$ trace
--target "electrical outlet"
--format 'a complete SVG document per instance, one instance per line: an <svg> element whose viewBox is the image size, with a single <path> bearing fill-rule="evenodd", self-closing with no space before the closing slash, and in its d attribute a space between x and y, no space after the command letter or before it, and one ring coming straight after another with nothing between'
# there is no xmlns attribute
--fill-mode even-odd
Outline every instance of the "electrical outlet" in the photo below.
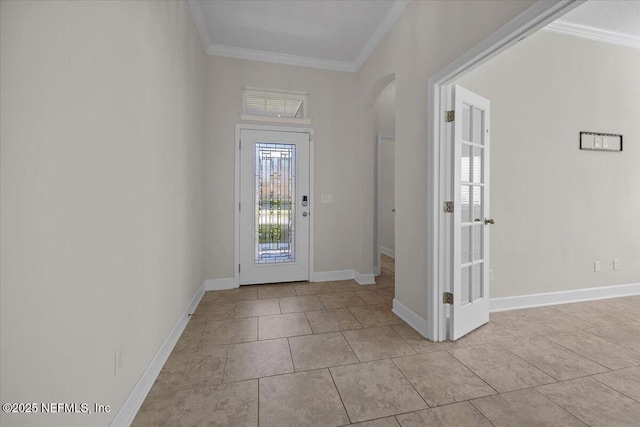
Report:
<svg viewBox="0 0 640 427"><path fill-rule="evenodd" d="M613 270L616 271L620 269L620 260L618 259L614 259L613 262Z"/></svg>
<svg viewBox="0 0 640 427"><path fill-rule="evenodd" d="M117 375L123 370L124 364L124 344L122 344L116 349L115 354L115 364L114 362L115 370L115 376L119 376Z"/></svg>
<svg viewBox="0 0 640 427"><path fill-rule="evenodd" d="M599 272L601 271L600 262L601 261L594 261L594 272Z"/></svg>

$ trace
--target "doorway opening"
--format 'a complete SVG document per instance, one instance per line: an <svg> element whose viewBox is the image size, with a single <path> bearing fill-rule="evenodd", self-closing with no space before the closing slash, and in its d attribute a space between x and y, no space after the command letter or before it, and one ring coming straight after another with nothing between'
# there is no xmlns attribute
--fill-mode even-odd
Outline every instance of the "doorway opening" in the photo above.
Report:
<svg viewBox="0 0 640 427"><path fill-rule="evenodd" d="M312 162L313 147L310 129L238 125L236 131L236 202L237 206L236 225L236 278L239 285L308 281L313 267Z"/></svg>
<svg viewBox="0 0 640 427"><path fill-rule="evenodd" d="M374 272L376 276L382 276L390 280L395 280L395 129L395 80L391 80L381 90L373 103L374 121L374 133L376 137L374 153L375 157L374 168L374 201L375 205L374 216Z"/></svg>
<svg viewBox="0 0 640 427"><path fill-rule="evenodd" d="M459 78L581 4L581 1L554 3L542 2L537 3L478 45L457 59L432 77L429 81L428 105L431 112L428 118L429 135L428 146L428 158L431 178L427 188L428 200L432 201L428 214L429 234L427 256L427 265L429 273L427 283L429 299L428 328L426 337L434 341L442 341L453 338L451 324L452 319L456 314L455 307L449 301L463 298L459 291L457 296L454 287L453 233L454 224L449 203L455 197L455 175L453 156L447 119L447 112L450 108L449 95L451 87Z"/></svg>
<svg viewBox="0 0 640 427"><path fill-rule="evenodd" d="M376 249L377 259L376 276L382 276L395 280L395 155L395 136L390 134L378 134L376 151L377 155L376 200Z"/></svg>

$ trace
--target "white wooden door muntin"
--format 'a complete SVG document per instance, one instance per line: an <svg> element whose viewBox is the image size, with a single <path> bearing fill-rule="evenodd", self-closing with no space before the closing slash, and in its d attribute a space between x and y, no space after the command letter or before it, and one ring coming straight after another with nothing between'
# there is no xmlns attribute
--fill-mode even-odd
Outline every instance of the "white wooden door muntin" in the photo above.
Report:
<svg viewBox="0 0 640 427"><path fill-rule="evenodd" d="M453 282L453 304L451 308L451 316L450 339L457 339L487 322L489 318L489 230L484 220L489 218L489 161L490 139L489 134L490 112L490 103L487 99L456 85L453 92L453 100L455 115L453 130L453 177L454 187L453 254L452 272ZM471 155L467 156L468 166L467 180L462 180L463 166L463 153L468 151ZM463 260L463 238L468 239L468 252ZM479 160L480 166L479 174L474 173L474 167ZM465 120L465 106L470 107L468 120ZM469 205L467 212L463 208L463 201ZM474 203L477 196L481 197L479 205ZM469 189L466 196L462 190L463 186ZM478 119L482 122L479 128L475 126ZM477 238L481 239L481 244L474 245ZM480 117L475 116L475 111L482 112ZM481 281L479 286L474 286L477 280ZM463 279L467 282L464 286Z"/></svg>
<svg viewBox="0 0 640 427"><path fill-rule="evenodd" d="M309 280L310 240L311 229L310 224L312 196L310 190L310 133L284 130L268 130L241 128L239 136L239 185L237 190L240 203L238 239L239 243L238 257L239 261L239 285ZM255 148L257 142L264 143L291 144L296 146L296 182L294 218L295 225L295 261L279 264L256 264L255 259L255 191ZM302 196L307 196L307 206L302 206Z"/></svg>

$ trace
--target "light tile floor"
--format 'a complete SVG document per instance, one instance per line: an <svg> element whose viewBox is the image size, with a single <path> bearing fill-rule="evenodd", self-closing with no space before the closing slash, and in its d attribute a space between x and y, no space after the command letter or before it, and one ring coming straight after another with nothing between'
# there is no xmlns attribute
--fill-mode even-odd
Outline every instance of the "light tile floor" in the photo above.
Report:
<svg viewBox="0 0 640 427"><path fill-rule="evenodd" d="M382 274L375 285L361 286L352 281L251 286L233 290L206 293L134 421L133 426L329 426L356 425L372 427L453 426L640 426L640 296L529 309L492 314L490 323L455 342L434 343L424 339L390 311L394 292L394 260L384 257Z"/></svg>

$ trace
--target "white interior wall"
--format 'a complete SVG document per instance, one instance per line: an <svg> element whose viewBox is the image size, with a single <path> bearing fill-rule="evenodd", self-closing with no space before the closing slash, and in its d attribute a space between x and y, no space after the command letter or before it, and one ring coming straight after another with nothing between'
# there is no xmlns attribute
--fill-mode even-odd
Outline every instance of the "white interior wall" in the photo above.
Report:
<svg viewBox="0 0 640 427"><path fill-rule="evenodd" d="M0 414L2 426L106 426L114 416L202 283L202 261L205 56L187 2L99 2L1 1L0 6L0 118L1 343L1 402L84 402L111 405L110 414ZM124 343L124 370L114 377L114 351Z"/></svg>
<svg viewBox="0 0 640 427"><path fill-rule="evenodd" d="M491 100L492 129L491 166L491 215L497 222L491 229L491 260L494 277L491 287L491 297L505 297L640 282L640 229L637 218L640 207L640 129L637 122L640 114L640 50L628 48L541 31L523 41L462 78L459 84ZM624 134L624 151L617 153L579 150L579 131L588 131ZM620 259L620 270L613 271L613 259ZM601 272L594 272L594 260L601 261Z"/></svg>
<svg viewBox="0 0 640 427"><path fill-rule="evenodd" d="M384 77L395 73L396 91L396 172L395 177L396 219L396 300L424 320L427 316L427 215L428 209L426 185L428 177L427 162L428 80L436 73L535 3L535 1L444 1L410 2L386 35L356 74L360 100L365 107L361 120L360 154L362 159L359 166L363 182L373 182L374 171L373 158L373 111L365 106L372 104L371 89ZM361 227L366 230L373 229L373 191L363 190ZM373 252L373 240L364 235L360 255L363 263L369 261Z"/></svg>
<svg viewBox="0 0 640 427"><path fill-rule="evenodd" d="M356 178L360 175L357 167L360 154L358 144L358 120L359 110L354 73L349 73L210 56L208 60L207 105L206 197L205 231L206 253L206 275L208 279L234 277L234 218L236 207L234 201L234 151L236 123L245 123L239 118L242 111L242 89L248 86L281 90L295 90L308 92L308 112L313 121L309 127L314 128L315 200L311 200L315 231L315 272L357 269L357 249L362 238L359 223L361 189ZM333 194L333 203L320 203L321 194Z"/></svg>
<svg viewBox="0 0 640 427"><path fill-rule="evenodd" d="M380 93L374 103L374 125L376 134L394 135L395 131L395 106L396 88L395 81L391 81Z"/></svg>

